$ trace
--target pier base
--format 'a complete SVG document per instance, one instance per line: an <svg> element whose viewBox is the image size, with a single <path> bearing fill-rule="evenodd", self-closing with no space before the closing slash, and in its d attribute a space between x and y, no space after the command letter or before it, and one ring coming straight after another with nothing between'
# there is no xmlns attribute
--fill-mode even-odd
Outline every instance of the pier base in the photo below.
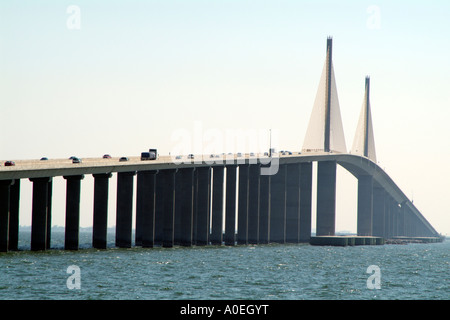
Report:
<svg viewBox="0 0 450 320"><path fill-rule="evenodd" d="M370 237L348 236L314 236L316 237L311 237L310 242L311 245L324 246L346 246L367 245L384 245L384 238L378 237Z"/></svg>

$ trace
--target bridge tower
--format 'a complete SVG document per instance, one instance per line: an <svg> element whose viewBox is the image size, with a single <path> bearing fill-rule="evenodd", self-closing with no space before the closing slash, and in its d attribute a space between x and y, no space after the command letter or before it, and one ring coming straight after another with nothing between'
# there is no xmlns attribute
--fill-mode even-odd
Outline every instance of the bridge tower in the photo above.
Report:
<svg viewBox="0 0 450 320"><path fill-rule="evenodd" d="M310 119L302 148L302 152L328 152L345 153L347 152L341 116L338 96L332 58L332 38L328 37L327 41L326 58L323 68Z"/></svg>
<svg viewBox="0 0 450 320"><path fill-rule="evenodd" d="M376 163L376 156L373 129L370 102L370 79L367 75L365 79L365 93L362 107L352 147L350 153L359 155L367 158ZM373 236L373 223L374 219L379 220L380 211L374 210L374 205L377 206L374 202L374 188L376 193L378 192L377 188L374 184L372 175L358 175L358 193L357 216L357 234L360 236Z"/></svg>
<svg viewBox="0 0 450 320"><path fill-rule="evenodd" d="M302 153L314 153L318 152L337 153L346 153L346 145L341 116L338 96L332 58L332 37L327 38L326 57L307 131L302 149ZM318 163L317 182L317 216L316 235L335 235L336 198L336 169L337 165L336 161L324 161Z"/></svg>
<svg viewBox="0 0 450 320"><path fill-rule="evenodd" d="M367 76L365 79L365 94L362 108L360 114L359 121L357 126L355 135L352 147L350 153L360 155L368 158L376 163L376 155L374 137L372 121L370 101L370 77Z"/></svg>

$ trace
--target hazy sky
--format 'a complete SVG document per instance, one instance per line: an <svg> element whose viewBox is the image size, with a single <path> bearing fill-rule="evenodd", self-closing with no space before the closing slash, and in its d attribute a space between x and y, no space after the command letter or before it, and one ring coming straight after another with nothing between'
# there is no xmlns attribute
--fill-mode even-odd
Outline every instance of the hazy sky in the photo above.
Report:
<svg viewBox="0 0 450 320"><path fill-rule="evenodd" d="M192 144L187 149L211 142L211 136L223 138L213 143L218 152L243 151L232 136L247 129L259 135L258 151L267 148L269 127L276 134L275 145L278 149L301 150L324 61L327 36L333 36L333 58L347 148L351 147L364 94L364 77L371 76L371 102L377 157L380 164L439 232L450 234L450 208L445 202L450 195L450 129L449 64L450 40L450 1L310 1L288 0L266 1L220 0L198 1L183 0L135 1L43 1L1 1L0 6L0 159L65 158L74 155L81 157L99 157L106 153L116 156L134 156L151 147L159 148L161 154L167 154L179 144L181 136ZM338 170L336 230L356 231L356 180L342 169ZM82 184L81 226L92 226L93 177L86 176ZM65 180L54 178L53 224L65 225ZM20 224L31 224L31 183L23 179ZM115 225L115 176L111 180L109 225Z"/></svg>

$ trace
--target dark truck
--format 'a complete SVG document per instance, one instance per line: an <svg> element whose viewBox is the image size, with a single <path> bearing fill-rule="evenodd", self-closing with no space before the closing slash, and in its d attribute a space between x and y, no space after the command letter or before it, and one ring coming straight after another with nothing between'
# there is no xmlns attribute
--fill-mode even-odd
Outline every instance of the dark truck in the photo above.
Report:
<svg viewBox="0 0 450 320"><path fill-rule="evenodd" d="M156 160L157 158L157 149L149 149L149 152L142 152L141 155L141 160Z"/></svg>

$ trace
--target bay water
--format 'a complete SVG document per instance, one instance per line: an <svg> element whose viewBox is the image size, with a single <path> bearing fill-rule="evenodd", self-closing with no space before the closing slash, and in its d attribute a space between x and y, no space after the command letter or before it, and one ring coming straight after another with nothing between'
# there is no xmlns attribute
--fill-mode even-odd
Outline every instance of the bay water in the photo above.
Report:
<svg viewBox="0 0 450 320"><path fill-rule="evenodd" d="M314 246L306 244L282 244L231 246L202 246L165 248L147 248L135 247L123 249L114 247L114 234L108 234L108 250L98 250L91 247L92 233L80 231L80 249L76 251L64 251L64 232L52 232L52 248L46 251L34 252L29 251L30 233L23 230L20 234L19 251L0 253L0 300L191 300L213 300L217 299L246 300L373 300L448 300L450 296L450 240L446 239L443 243L346 247Z"/></svg>

